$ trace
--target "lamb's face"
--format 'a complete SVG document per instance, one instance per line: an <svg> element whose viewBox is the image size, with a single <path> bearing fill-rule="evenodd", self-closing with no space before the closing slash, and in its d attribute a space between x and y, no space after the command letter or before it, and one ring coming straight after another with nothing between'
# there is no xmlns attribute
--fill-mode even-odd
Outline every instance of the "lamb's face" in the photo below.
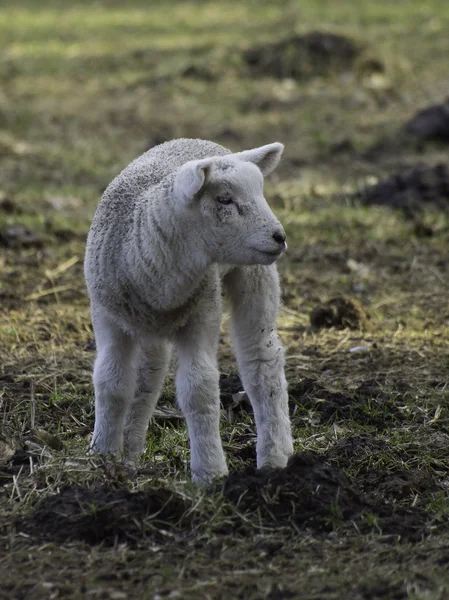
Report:
<svg viewBox="0 0 449 600"><path fill-rule="evenodd" d="M277 166L284 148L282 144L275 143L239 153L187 162L179 171L175 179L174 190L176 202L186 209L198 225L198 235L202 240L213 261L221 263L236 264L271 264L286 250L285 233L281 225L267 204L263 192L263 178Z"/></svg>
<svg viewBox="0 0 449 600"><path fill-rule="evenodd" d="M263 186L263 176L259 168L250 162L245 162L232 156L224 159L214 162L209 179L201 192L198 202L198 207L200 214L202 236L212 256L213 260L220 263L241 264L271 264L286 250L285 233L280 223L271 210L264 197Z"/></svg>

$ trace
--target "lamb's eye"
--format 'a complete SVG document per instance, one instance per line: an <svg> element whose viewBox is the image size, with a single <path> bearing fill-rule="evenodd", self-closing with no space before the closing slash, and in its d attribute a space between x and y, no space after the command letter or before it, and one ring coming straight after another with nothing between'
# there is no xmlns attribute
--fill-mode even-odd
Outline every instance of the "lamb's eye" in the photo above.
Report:
<svg viewBox="0 0 449 600"><path fill-rule="evenodd" d="M217 196L216 199L217 202L224 205L228 205L233 203L233 199L230 197L225 197Z"/></svg>

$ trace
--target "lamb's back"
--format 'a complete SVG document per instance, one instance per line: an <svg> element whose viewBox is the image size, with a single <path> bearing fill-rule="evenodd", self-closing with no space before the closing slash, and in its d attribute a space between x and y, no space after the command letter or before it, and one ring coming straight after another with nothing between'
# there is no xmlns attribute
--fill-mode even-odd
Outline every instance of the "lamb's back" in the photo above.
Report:
<svg viewBox="0 0 449 600"><path fill-rule="evenodd" d="M176 170L186 162L214 156L229 154L230 151L216 143L207 140L182 138L164 143L153 148L146 152L130 164L122 173L126 179L129 175L138 177L139 184L144 182L144 186L156 185L165 177Z"/></svg>
<svg viewBox="0 0 449 600"><path fill-rule="evenodd" d="M152 148L130 163L111 183L106 190L98 207L101 211L102 204L109 204L115 200L118 203L128 205L143 192L157 185L165 178L174 172L185 163L191 160L201 159L213 156L229 154L229 150L213 142L197 139L187 139L183 138L167 142Z"/></svg>

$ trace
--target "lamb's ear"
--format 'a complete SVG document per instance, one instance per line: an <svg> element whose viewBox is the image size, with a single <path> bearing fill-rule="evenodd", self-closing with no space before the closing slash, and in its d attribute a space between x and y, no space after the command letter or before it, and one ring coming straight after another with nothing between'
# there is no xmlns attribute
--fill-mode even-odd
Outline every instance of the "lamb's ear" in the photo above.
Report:
<svg viewBox="0 0 449 600"><path fill-rule="evenodd" d="M264 176L268 175L270 173L277 167L284 149L284 145L278 142L277 142L257 148L241 152L234 155L242 161L253 162L258 166Z"/></svg>
<svg viewBox="0 0 449 600"><path fill-rule="evenodd" d="M205 159L190 161L184 164L179 170L176 176L174 186L174 190L176 197L182 202L186 204L192 203L198 193L206 184L209 179L212 169L213 161L210 157Z"/></svg>

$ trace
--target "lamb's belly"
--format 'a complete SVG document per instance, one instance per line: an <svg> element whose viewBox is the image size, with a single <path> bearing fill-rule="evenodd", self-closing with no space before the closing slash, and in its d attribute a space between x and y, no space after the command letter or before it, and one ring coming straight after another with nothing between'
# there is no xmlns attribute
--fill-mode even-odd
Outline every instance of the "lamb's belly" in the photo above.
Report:
<svg viewBox="0 0 449 600"><path fill-rule="evenodd" d="M235 265L223 264L218 266L219 272L219 273L221 280L230 272L237 267Z"/></svg>
<svg viewBox="0 0 449 600"><path fill-rule="evenodd" d="M172 338L180 328L186 324L198 301L198 297L194 296L181 306L167 310L158 310L152 307L146 300L141 298L134 294L126 294L121 294L120 300L114 307L114 317L122 327L134 335L152 335L165 338Z"/></svg>

